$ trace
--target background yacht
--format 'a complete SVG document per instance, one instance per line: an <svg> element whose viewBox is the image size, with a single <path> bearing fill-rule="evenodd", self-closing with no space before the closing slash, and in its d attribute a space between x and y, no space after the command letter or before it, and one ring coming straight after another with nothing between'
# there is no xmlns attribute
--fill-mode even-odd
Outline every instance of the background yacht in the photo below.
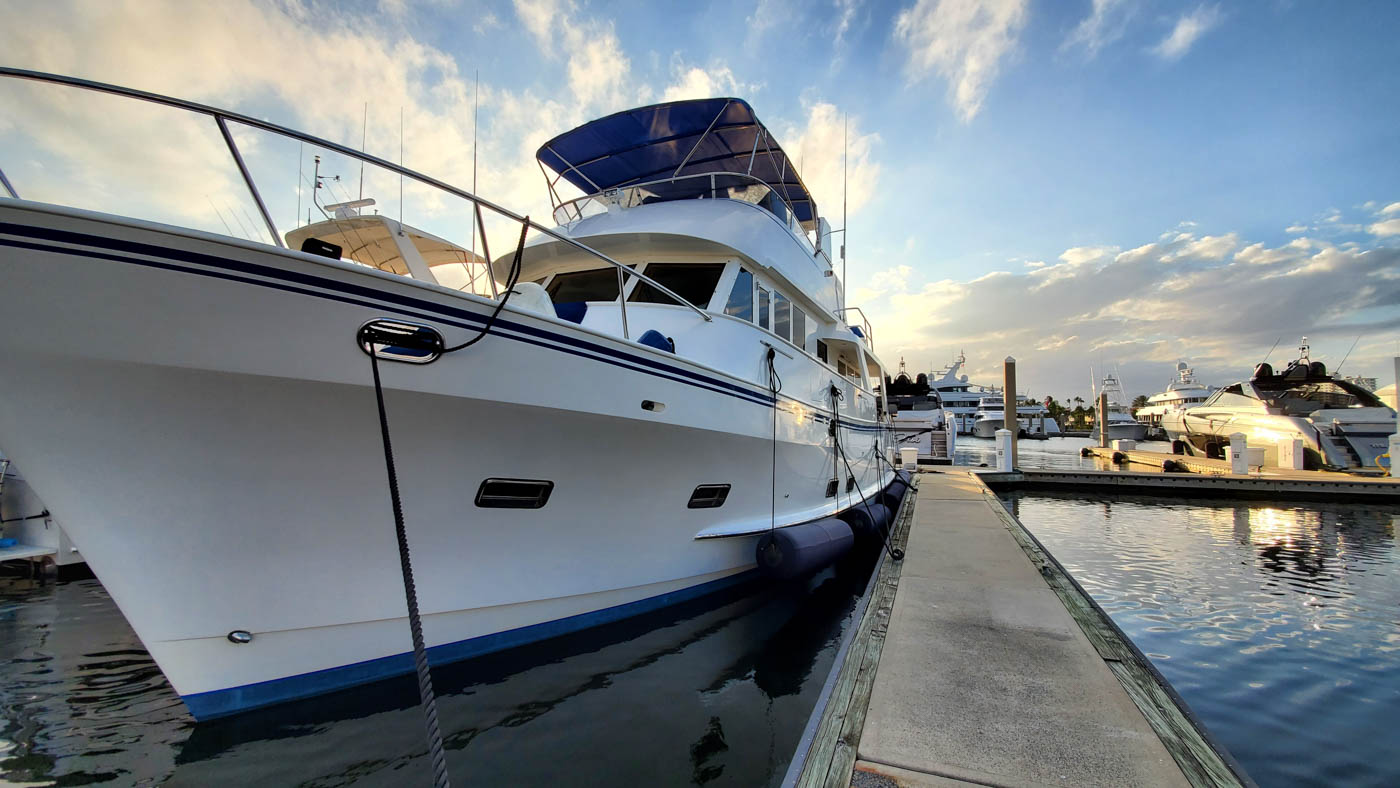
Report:
<svg viewBox="0 0 1400 788"><path fill-rule="evenodd" d="M1056 435L1060 432L1057 422L1048 415L1048 409L1042 404L1037 403L1028 405L1021 404L1017 405L1017 432L1019 437L1039 438ZM1005 422L1005 407L1003 395L986 395L979 398L978 406L973 418L972 433L977 437L994 439L996 430L1002 429Z"/></svg>
<svg viewBox="0 0 1400 788"><path fill-rule="evenodd" d="M1193 370L1184 362L1178 362L1176 368L1177 378L1170 383L1163 392L1150 396L1147 401L1147 405L1136 410L1133 416L1139 421L1147 425L1147 435L1151 438L1162 438L1166 435L1161 423L1166 413L1195 406L1205 401L1219 387L1203 385L1194 379Z"/></svg>
<svg viewBox="0 0 1400 788"><path fill-rule="evenodd" d="M1264 448L1265 464L1278 465L1278 442L1295 438L1303 440L1305 469L1381 472L1376 459L1388 451L1388 437L1396 431L1396 412L1365 388L1327 374L1324 363L1310 361L1305 337L1298 358L1277 375L1268 363L1259 364L1251 378L1218 390L1198 406L1166 413L1162 422L1176 452L1222 458L1233 433L1243 433L1251 446Z"/></svg>
<svg viewBox="0 0 1400 788"><path fill-rule="evenodd" d="M1123 391L1117 375L1110 373L1103 376L1102 382L1093 393L1095 403L1100 393L1106 394L1108 403L1107 422L1107 435L1109 440L1145 440L1149 426L1133 418L1128 405L1124 401ZM1096 424L1092 434L1098 435L1098 428Z"/></svg>
<svg viewBox="0 0 1400 788"><path fill-rule="evenodd" d="M760 539L864 509L893 478L880 362L869 323L846 303L830 257L830 230L786 153L742 99L673 102L616 113L560 135L540 148L558 227L545 226L423 174L250 116L70 78L0 68L0 76L37 80L56 92L90 88L204 116L216 126L267 227L268 243L21 198L23 182L0 200L0 369L0 440L81 547L90 565L192 713L201 720L414 670L400 549L410 549L428 655L437 661L471 656L605 622L712 591L754 575ZM302 144L360 161L439 193L476 241L458 243L343 203L320 222L281 234L237 141L254 130L285 151ZM380 417L391 434L406 535L400 547L381 466L388 449ZM484 289L443 285L433 261L490 268ZM586 196L565 200L570 183Z"/></svg>

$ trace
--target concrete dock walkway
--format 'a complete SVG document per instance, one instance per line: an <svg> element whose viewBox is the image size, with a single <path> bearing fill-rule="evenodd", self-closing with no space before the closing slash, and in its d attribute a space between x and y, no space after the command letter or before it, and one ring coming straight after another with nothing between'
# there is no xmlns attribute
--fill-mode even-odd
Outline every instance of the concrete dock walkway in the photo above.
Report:
<svg viewBox="0 0 1400 788"><path fill-rule="evenodd" d="M999 504L971 473L921 473L906 551L858 743L852 784L858 786L1042 785L1109 786L1191 784L1159 735L1097 648L1011 530Z"/></svg>

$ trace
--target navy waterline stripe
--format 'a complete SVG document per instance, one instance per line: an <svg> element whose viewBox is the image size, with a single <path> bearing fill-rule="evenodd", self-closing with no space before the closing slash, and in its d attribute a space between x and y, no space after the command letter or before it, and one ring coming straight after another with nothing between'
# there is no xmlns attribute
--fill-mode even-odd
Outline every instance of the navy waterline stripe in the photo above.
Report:
<svg viewBox="0 0 1400 788"><path fill-rule="evenodd" d="M231 688L181 696L196 720L202 721L273 704L294 700L412 672L412 652L402 653L323 670ZM573 616L429 648L428 653L432 662L439 665L507 649L609 623L707 595L759 577L757 568L726 577L636 601Z"/></svg>
<svg viewBox="0 0 1400 788"><path fill-rule="evenodd" d="M484 317L469 311L363 286L313 276L297 272L197 253L73 232L0 222L0 232L46 239L66 243L88 243L97 246L236 270L394 302L432 311L434 315L417 314L398 309L398 313L465 327L443 318L444 313L484 324ZM659 371L645 370L579 353L573 354L692 385L721 393L737 394L748 401L771 406L774 401L770 392L757 393L731 383L578 339L501 319L496 327L508 327L518 332L549 339L652 368ZM65 247L52 247L0 239L0 244L39 251L72 254L120 262L138 264L252 284L379 309L384 305L242 277ZM878 424L847 422L849 428L866 431L882 429ZM566 352L572 351L516 336L503 335L515 340ZM783 398L807 407L812 405L790 397ZM681 375L692 380L679 380L673 375ZM716 385L726 391L716 391Z"/></svg>

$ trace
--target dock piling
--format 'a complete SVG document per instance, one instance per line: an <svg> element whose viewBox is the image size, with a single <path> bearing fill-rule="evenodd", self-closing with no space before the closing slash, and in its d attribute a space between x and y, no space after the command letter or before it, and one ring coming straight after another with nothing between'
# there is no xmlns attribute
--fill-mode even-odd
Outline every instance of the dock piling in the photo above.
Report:
<svg viewBox="0 0 1400 788"><path fill-rule="evenodd" d="M1012 468L1019 467L1019 462L1017 442L1017 434L1019 430L1019 413L1016 383L1016 360L1009 355L1004 361L1003 423L1003 427L1011 431L1009 454Z"/></svg>
<svg viewBox="0 0 1400 788"><path fill-rule="evenodd" d="M1108 424L1107 419L1108 403L1107 394L1102 392L1098 396L1096 404L1095 418L1098 435L1098 443L1100 448L1108 448L1110 445L1108 434Z"/></svg>

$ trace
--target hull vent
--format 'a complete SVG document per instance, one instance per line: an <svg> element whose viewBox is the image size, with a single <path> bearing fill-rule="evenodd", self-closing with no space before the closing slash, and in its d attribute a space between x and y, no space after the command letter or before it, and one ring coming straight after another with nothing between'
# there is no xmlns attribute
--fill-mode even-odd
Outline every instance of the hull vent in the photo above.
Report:
<svg viewBox="0 0 1400 788"><path fill-rule="evenodd" d="M700 485L694 491L688 503L688 508L694 509L709 508L718 508L725 503L730 488L730 484L719 484L717 485Z"/></svg>
<svg viewBox="0 0 1400 788"><path fill-rule="evenodd" d="M548 501L554 485L553 481L514 479L488 478L482 482L475 499L476 506L483 508L536 509L544 507Z"/></svg>

